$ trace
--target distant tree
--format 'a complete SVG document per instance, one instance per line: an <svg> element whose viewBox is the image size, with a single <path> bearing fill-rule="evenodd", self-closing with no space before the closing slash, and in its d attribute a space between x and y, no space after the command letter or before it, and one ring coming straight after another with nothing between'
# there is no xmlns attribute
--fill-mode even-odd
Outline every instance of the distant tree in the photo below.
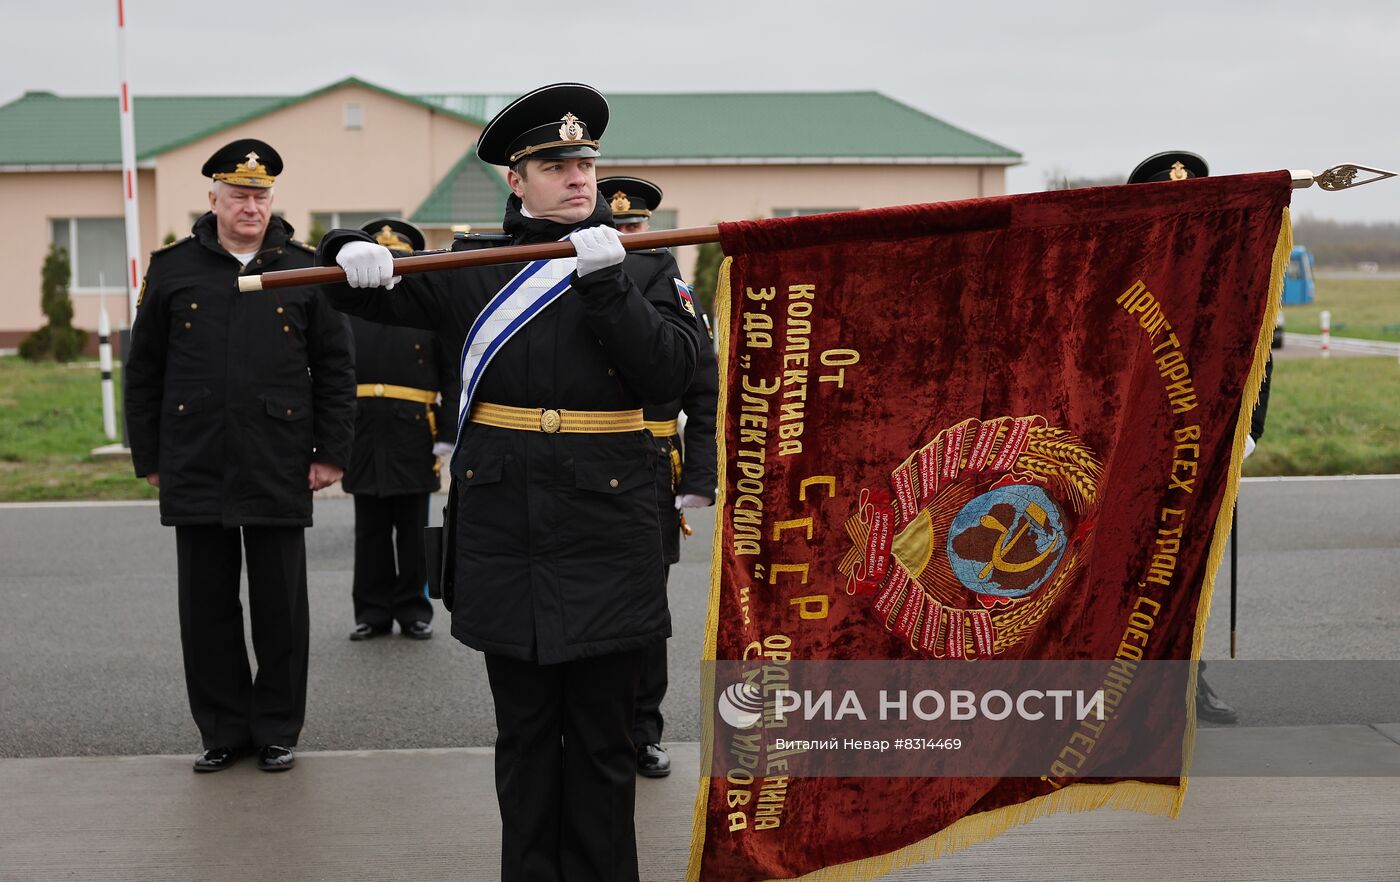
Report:
<svg viewBox="0 0 1400 882"><path fill-rule="evenodd" d="M314 219L305 240L308 245L317 246L327 232L322 226L319 219Z"/></svg>
<svg viewBox="0 0 1400 882"><path fill-rule="evenodd" d="M1066 169L1055 167L1044 173L1045 187L1047 191L1080 189L1089 187L1112 186L1125 184L1127 179L1126 175L1113 175L1094 177L1088 177L1071 175Z"/></svg>
<svg viewBox="0 0 1400 882"><path fill-rule="evenodd" d="M71 361L78 356L86 342L87 332L72 327L73 309L68 287L71 276L71 264L67 250L56 244L51 245L41 270L41 308L48 320L47 324L28 335L21 343L19 350L21 357L31 361L50 359L61 362Z"/></svg>
<svg viewBox="0 0 1400 882"><path fill-rule="evenodd" d="M1295 215L1293 226L1295 244L1310 248L1318 267L1354 269L1358 263L1374 263L1385 269L1400 269L1400 222L1346 222Z"/></svg>
<svg viewBox="0 0 1400 882"><path fill-rule="evenodd" d="M177 239L176 233L172 230L167 232L162 242L162 246L167 246L174 243Z"/></svg>
<svg viewBox="0 0 1400 882"><path fill-rule="evenodd" d="M693 278L693 286L703 312L713 319L716 315L714 306L720 269L724 256L720 244L716 242L707 242L699 246Z"/></svg>

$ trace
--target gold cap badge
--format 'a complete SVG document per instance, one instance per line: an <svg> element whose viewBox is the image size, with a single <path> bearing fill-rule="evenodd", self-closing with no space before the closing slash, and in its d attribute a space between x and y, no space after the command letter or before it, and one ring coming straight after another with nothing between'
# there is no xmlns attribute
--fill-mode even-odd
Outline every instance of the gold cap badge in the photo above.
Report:
<svg viewBox="0 0 1400 882"><path fill-rule="evenodd" d="M382 245L392 250L411 251L412 249L410 245L401 235L388 225L383 225L376 235L375 240L378 244Z"/></svg>
<svg viewBox="0 0 1400 882"><path fill-rule="evenodd" d="M250 151L243 162L238 163L233 171L216 173L212 175L212 179L238 186L267 187L272 186L275 180L274 176L269 174L265 166L259 163L258 153Z"/></svg>
<svg viewBox="0 0 1400 882"><path fill-rule="evenodd" d="M567 112L562 119L564 123L559 130L559 134L562 141L575 141L583 139L583 128L578 119L571 112Z"/></svg>
<svg viewBox="0 0 1400 882"><path fill-rule="evenodd" d="M631 203L625 192L619 191L612 196L610 203L610 207L613 213L617 213L631 210Z"/></svg>
<svg viewBox="0 0 1400 882"><path fill-rule="evenodd" d="M1179 160L1171 166L1169 173L1170 180L1176 181L1188 179L1189 175L1184 165Z"/></svg>

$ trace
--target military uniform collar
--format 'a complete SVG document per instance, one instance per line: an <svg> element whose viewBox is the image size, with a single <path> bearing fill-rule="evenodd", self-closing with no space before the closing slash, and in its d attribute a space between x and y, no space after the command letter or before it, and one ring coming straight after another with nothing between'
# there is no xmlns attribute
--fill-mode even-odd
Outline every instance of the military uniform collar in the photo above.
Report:
<svg viewBox="0 0 1400 882"><path fill-rule="evenodd" d="M602 199L595 200L595 209L588 218L573 224L562 224L551 220L532 217L525 214L520 198L513 194L508 197L502 229L511 236L515 244L558 241L575 230L598 225L615 226L610 208Z"/></svg>
<svg viewBox="0 0 1400 882"><path fill-rule="evenodd" d="M254 266L258 257L268 258L270 252L281 253L294 233L293 227L281 217L273 216L270 221L262 243L258 249L254 260L249 262L248 267ZM192 231L193 235L203 246L216 253L226 255L235 260L230 253L219 243L217 235L217 221L212 212L207 212L195 221Z"/></svg>

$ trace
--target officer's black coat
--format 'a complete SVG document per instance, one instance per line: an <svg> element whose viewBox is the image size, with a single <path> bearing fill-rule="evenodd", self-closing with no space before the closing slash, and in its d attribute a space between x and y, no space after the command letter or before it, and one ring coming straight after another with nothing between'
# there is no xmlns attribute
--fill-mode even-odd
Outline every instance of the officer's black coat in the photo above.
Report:
<svg viewBox="0 0 1400 882"><path fill-rule="evenodd" d="M1257 443L1263 436L1267 414L1273 367L1273 359L1271 353L1266 361L1265 370L1256 405L1251 415L1251 425L1250 434Z"/></svg>
<svg viewBox="0 0 1400 882"><path fill-rule="evenodd" d="M349 493L380 497L430 493L440 488L432 449L434 441L424 404L405 400L371 396L358 398L352 456L341 485ZM441 392L443 405L431 405L437 428L437 439L450 444L455 439L458 373L455 355L449 355L435 333L425 330L384 325L351 316L350 323L355 349L356 385L387 384Z"/></svg>
<svg viewBox="0 0 1400 882"><path fill-rule="evenodd" d="M516 431L468 423L463 426L451 467L457 500L454 636L475 649L546 664L643 647L670 634L657 511L655 446L646 431L594 435ZM700 331L668 280L641 290L632 279L649 275L634 269L638 258L629 256L622 265L573 278L572 288L516 333L483 375L475 401L520 407L622 412L682 396L694 370ZM446 341L460 341L486 303L523 267L515 264L407 276L391 291L332 285L324 289L337 308L381 322L438 330ZM503 226L516 243L555 241L577 228L612 223L610 210L600 199L591 218L569 226L522 216L518 198L510 197ZM360 231L334 231L322 240L320 261L329 265L345 241L371 239Z"/></svg>
<svg viewBox="0 0 1400 882"><path fill-rule="evenodd" d="M658 454L657 487L662 533L664 561L674 565L679 559L681 512L674 507L676 495L691 494L715 500L717 480L715 424L718 393L717 363L710 335L702 330L695 373L683 396L660 405L649 405L644 408L645 420L658 422L675 420L682 410L687 414L683 440L680 435L654 438ZM654 267L646 285L674 284L672 280L680 281L680 273L669 251L637 252L639 257L648 258ZM679 480L673 474L672 451L682 456Z"/></svg>
<svg viewBox="0 0 1400 882"><path fill-rule="evenodd" d="M259 253L245 268L218 243L214 215L205 213L194 225L193 235L152 255L133 327L131 349L124 359L126 417L136 475L159 472L161 521L165 525L311 526L313 505L307 477L312 460L343 467L349 460L355 406L353 360L347 320L328 305L317 287L303 287L251 293L237 291L238 275L314 266L311 249L291 240L292 227L273 216Z"/></svg>

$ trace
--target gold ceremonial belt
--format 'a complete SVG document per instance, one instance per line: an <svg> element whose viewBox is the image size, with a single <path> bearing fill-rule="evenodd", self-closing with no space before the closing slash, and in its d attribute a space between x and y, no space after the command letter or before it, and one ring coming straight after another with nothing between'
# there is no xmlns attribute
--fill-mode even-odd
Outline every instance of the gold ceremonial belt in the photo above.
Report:
<svg viewBox="0 0 1400 882"><path fill-rule="evenodd" d="M370 397L387 398L410 401L430 405L436 403L439 394L433 391L388 384L361 384L356 387L356 397Z"/></svg>
<svg viewBox="0 0 1400 882"><path fill-rule="evenodd" d="M603 434L641 431L644 426L641 410L615 411L578 411L517 407L478 402L472 407L469 417L470 422L495 427L523 431L543 432L548 434L565 433Z"/></svg>
<svg viewBox="0 0 1400 882"><path fill-rule="evenodd" d="M667 421L645 421L643 426L657 438L667 438L678 434L679 430L679 425L678 420L674 420Z"/></svg>

